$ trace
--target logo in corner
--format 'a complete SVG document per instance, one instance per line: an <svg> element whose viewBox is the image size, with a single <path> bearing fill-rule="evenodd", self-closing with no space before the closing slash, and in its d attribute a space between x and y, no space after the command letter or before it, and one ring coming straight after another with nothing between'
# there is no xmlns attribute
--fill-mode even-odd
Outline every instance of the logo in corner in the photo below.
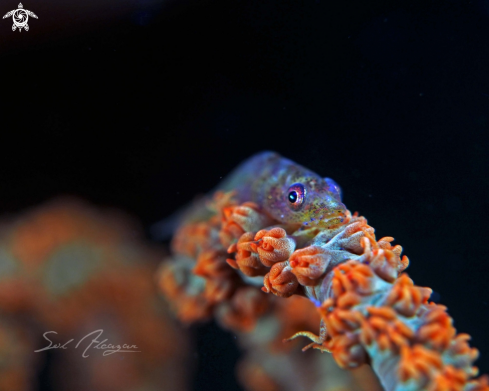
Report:
<svg viewBox="0 0 489 391"><path fill-rule="evenodd" d="M29 16L38 19L37 15L36 15L31 11L24 9L22 3L19 3L18 8L9 12L3 16L3 19L12 16L13 20L12 30L14 31L18 28L20 33L23 27L27 31L30 29L27 23Z"/></svg>

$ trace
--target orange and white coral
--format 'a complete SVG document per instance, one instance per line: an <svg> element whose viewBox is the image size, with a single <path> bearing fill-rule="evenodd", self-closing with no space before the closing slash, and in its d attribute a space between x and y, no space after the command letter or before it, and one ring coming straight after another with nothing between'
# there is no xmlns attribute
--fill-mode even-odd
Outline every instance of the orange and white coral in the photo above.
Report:
<svg viewBox="0 0 489 391"><path fill-rule="evenodd" d="M464 334L457 335L445 307L428 302L432 289L417 287L404 272L409 263L408 257L401 256L402 246L392 245L393 237L375 238L375 231L363 217L347 212L342 224L324 228L289 225L274 221L257 205L249 202L240 205L232 201L232 196L220 194L214 204L219 206L219 200L226 199L225 207L215 209L216 216L220 216L220 227L214 218L197 224L212 224L212 232L218 232L219 244L213 237L201 249L201 254L209 250L216 251L221 255L226 248L229 255L226 261L232 274L226 274L222 254L215 266L208 267L218 273L197 273L204 277L203 285L215 283L216 277L234 284L237 292L243 292L243 285L258 285L257 279L263 275L262 291L286 298L295 294L305 296L317 304L321 319L320 335L298 331L290 340L300 336L310 337L314 342L307 346L330 352L341 367L353 368L369 362L386 390L420 390L489 391L486 379L469 380L478 373L472 364L479 354L467 344L468 336ZM185 289L193 292L187 300L204 299L209 311L214 307L223 324L235 330L249 330L263 312L253 304L246 306L244 295L236 302L230 288L216 300L210 300L203 289ZM189 243L202 243L198 235L194 242L191 236L184 240ZM177 234L177 238L190 232L185 226ZM174 261L163 267L162 277L168 268L173 268ZM203 268L196 265L194 272ZM183 300L181 296L172 300Z"/></svg>

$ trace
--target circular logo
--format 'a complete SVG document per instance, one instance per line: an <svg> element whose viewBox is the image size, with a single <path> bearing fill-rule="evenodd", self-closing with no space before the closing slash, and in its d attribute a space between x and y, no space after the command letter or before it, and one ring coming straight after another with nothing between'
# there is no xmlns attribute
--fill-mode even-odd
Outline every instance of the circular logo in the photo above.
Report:
<svg viewBox="0 0 489 391"><path fill-rule="evenodd" d="M23 27L27 24L28 18L27 12L23 9L16 9L13 15L13 20L14 24L18 27Z"/></svg>

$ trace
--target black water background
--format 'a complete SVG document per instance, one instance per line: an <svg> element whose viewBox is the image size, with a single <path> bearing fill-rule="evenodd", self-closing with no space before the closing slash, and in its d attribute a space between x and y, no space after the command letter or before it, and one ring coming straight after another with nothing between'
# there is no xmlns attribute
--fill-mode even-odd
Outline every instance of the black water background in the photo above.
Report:
<svg viewBox="0 0 489 391"><path fill-rule="evenodd" d="M82 11L82 3L73 3L71 9L50 1L24 4L38 14L39 20L30 19L30 32L11 32L9 19L1 21L0 57L2 74L0 157L0 212L14 214L60 194L77 195L99 205L120 207L141 219L146 227L190 201L196 194L208 191L239 162L258 150L272 149L342 184L348 208L360 211L377 230L378 237L394 235L412 261L408 273L419 285L432 287L448 307L458 331L470 333L482 356L477 363L482 372L489 372L489 295L487 289L487 264L489 179L489 1L277 1L215 1L201 0L164 3L126 2L124 7L109 6ZM208 325L198 331L200 366L193 389L235 389L233 367L238 353L231 337ZM215 339L221 341L220 354L206 360Z"/></svg>

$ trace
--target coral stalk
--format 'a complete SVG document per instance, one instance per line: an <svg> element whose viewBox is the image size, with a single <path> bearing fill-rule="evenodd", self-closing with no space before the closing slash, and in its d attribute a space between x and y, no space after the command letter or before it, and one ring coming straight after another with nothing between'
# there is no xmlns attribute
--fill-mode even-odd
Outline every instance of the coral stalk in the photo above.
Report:
<svg viewBox="0 0 489 391"><path fill-rule="evenodd" d="M345 368L354 368L367 363L373 368L386 391L442 390L457 391L489 391L487 377L471 380L478 372L473 363L478 355L477 350L469 347L467 334L457 334L445 307L429 302L432 289L415 286L412 280L403 272L409 264L409 258L401 256L402 246L392 245L393 237L375 238L375 231L363 217L351 213L338 202L338 196L331 187L318 188L320 179L303 180L313 190L327 192L308 206L294 204L305 201L306 189L300 182L290 186L288 196L295 214L287 218L278 214L283 206L278 189L272 186L264 208L241 197L242 205L233 198L234 193L218 193L210 207L216 215L207 221L184 225L177 233L173 248L186 255L192 255L200 261L194 271L199 270L201 288L191 290L188 284L193 278L178 278L167 273L179 262L171 259L162 269L162 278L172 280L170 299L179 302L204 300L199 310L186 318L194 320L214 312L222 324L233 329L250 330L264 311L264 307L256 305L257 296L241 294L244 285L261 286L264 292L285 298L295 295L305 296L315 303L321 318L320 332L317 336L308 331L299 331L288 340L304 335L313 341L305 349L310 347L331 353L339 366ZM203 287L220 279L236 286L236 294L230 288L210 299ZM225 273L221 254L218 258L200 255L209 250L228 253L227 264L231 273ZM334 208L327 219L319 213L328 206L321 204L321 199L330 199ZM299 217L311 219L299 224ZM247 297L255 303L246 306ZM239 295L239 300L234 302L233 295ZM279 182L282 177L273 178Z"/></svg>

